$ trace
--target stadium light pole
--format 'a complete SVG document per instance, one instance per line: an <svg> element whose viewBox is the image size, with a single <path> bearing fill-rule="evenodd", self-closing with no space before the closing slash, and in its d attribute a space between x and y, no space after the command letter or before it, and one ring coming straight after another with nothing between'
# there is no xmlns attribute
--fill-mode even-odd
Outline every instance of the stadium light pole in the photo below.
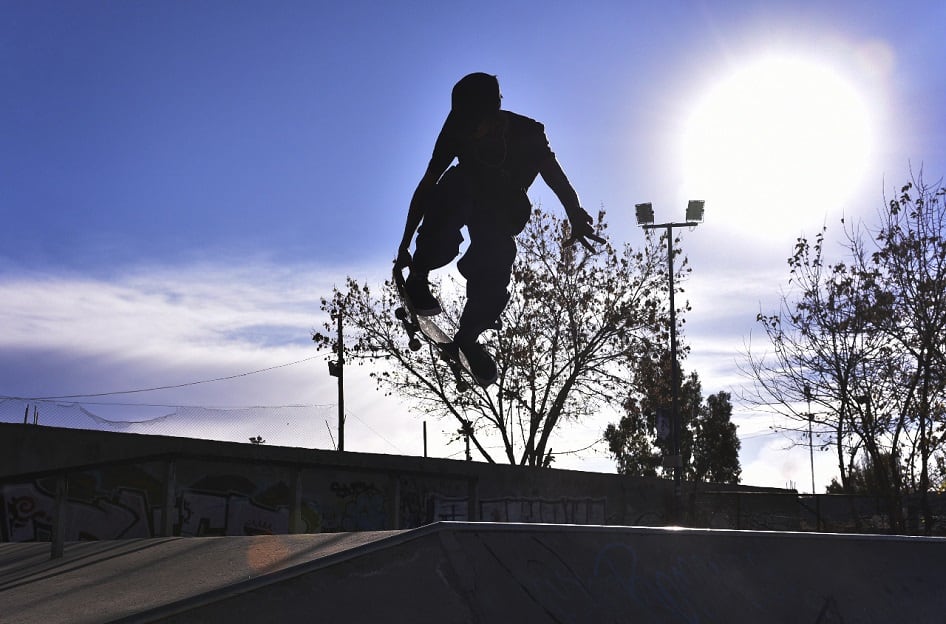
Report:
<svg viewBox="0 0 946 624"><path fill-rule="evenodd" d="M687 205L685 222L673 222L654 224L654 211L651 203L635 204L637 223L644 229L666 228L668 260L670 316L671 384L672 457L665 459L665 468L668 460L674 471L675 498L679 500L681 492L681 475L683 464L680 448L681 426L679 411L679 395L680 373L677 360L676 317L674 295L673 229L683 227L693 228L703 221L705 200L690 200Z"/></svg>

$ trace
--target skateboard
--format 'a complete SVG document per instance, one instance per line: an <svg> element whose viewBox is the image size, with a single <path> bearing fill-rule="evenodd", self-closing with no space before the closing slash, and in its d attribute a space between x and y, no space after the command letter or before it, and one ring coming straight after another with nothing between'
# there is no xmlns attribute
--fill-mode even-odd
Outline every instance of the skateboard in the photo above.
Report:
<svg viewBox="0 0 946 624"><path fill-rule="evenodd" d="M394 310L394 315L401 323L409 338L408 346L413 351L419 350L425 342L436 351L440 359L446 363L454 378L458 391L465 392L469 390L472 383L476 383L475 378L465 357L455 346L452 339L437 323L432 316L418 316L406 294L405 285L405 278L401 269L394 268L393 274L394 283L402 305Z"/></svg>

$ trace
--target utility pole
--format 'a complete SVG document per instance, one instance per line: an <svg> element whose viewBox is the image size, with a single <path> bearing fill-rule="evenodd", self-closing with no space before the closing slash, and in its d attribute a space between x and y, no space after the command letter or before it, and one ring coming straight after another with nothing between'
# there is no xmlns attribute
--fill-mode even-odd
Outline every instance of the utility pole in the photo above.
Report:
<svg viewBox="0 0 946 624"><path fill-rule="evenodd" d="M808 433L809 437L810 465L811 469L811 489L813 497L816 494L815 489L814 463L813 456L813 436L812 427L813 415L811 411L811 407L812 393L810 385L806 384L804 387L804 394L806 399L807 405Z"/></svg>
<svg viewBox="0 0 946 624"><path fill-rule="evenodd" d="M472 433L472 422L468 420L464 420L463 425L460 430L460 432L465 438L465 457L466 461L472 461L471 449L470 444L470 437Z"/></svg>
<svg viewBox="0 0 946 624"><path fill-rule="evenodd" d="M343 331L343 308L339 307L336 314L337 318L337 353L338 357L337 361L329 361L328 364L330 375L336 377L338 382L338 451L344 451L344 427L345 423L344 400L344 354Z"/></svg>
<svg viewBox="0 0 946 624"><path fill-rule="evenodd" d="M338 417L339 451L344 451L344 432L345 422L344 399L344 354L343 331L343 308L339 308L338 315Z"/></svg>

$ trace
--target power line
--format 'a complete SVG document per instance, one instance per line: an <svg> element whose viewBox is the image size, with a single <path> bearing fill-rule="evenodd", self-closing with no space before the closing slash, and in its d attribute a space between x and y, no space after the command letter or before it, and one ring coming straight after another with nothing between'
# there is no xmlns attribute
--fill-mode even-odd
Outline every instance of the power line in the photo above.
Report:
<svg viewBox="0 0 946 624"><path fill-rule="evenodd" d="M122 395L140 393L171 389L175 389L203 384L235 379L296 365L324 357L320 354L300 360L253 371L219 378L197 381L180 384L155 387L149 388L98 393L35 397L17 397L4 395L0 398L9 399L35 401L88 398Z"/></svg>
<svg viewBox="0 0 946 624"><path fill-rule="evenodd" d="M354 418L358 421L365 427L385 442L400 453L405 454L403 450L383 435L373 428L366 422L355 414L349 411L346 411L345 416Z"/></svg>
<svg viewBox="0 0 946 624"><path fill-rule="evenodd" d="M737 436L741 440L749 440L761 438L779 434L779 431L759 431L757 432Z"/></svg>
<svg viewBox="0 0 946 624"><path fill-rule="evenodd" d="M75 401L61 404L65 405L131 407L150 407L173 408L203 409L224 411L257 409L261 410L270 409L311 408L325 409L338 407L336 403L304 403L273 405L208 405L161 403L137 403L115 402L83 401ZM8 400L42 403L57 403L56 399L31 399L15 397L0 396L0 402Z"/></svg>

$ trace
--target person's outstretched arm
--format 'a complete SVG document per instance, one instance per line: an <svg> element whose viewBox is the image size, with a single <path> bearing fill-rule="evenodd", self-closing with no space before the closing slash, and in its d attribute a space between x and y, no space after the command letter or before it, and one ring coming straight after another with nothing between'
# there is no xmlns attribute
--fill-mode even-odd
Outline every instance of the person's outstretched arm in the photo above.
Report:
<svg viewBox="0 0 946 624"><path fill-rule="evenodd" d="M592 226L593 218L581 207L579 198L558 161L554 156L550 156L540 165L539 172L545 182L556 195L562 204L568 217L571 227L571 235L566 244L572 244L578 241L590 251L595 252L594 248L587 239L600 243L605 243L604 239L596 235Z"/></svg>

